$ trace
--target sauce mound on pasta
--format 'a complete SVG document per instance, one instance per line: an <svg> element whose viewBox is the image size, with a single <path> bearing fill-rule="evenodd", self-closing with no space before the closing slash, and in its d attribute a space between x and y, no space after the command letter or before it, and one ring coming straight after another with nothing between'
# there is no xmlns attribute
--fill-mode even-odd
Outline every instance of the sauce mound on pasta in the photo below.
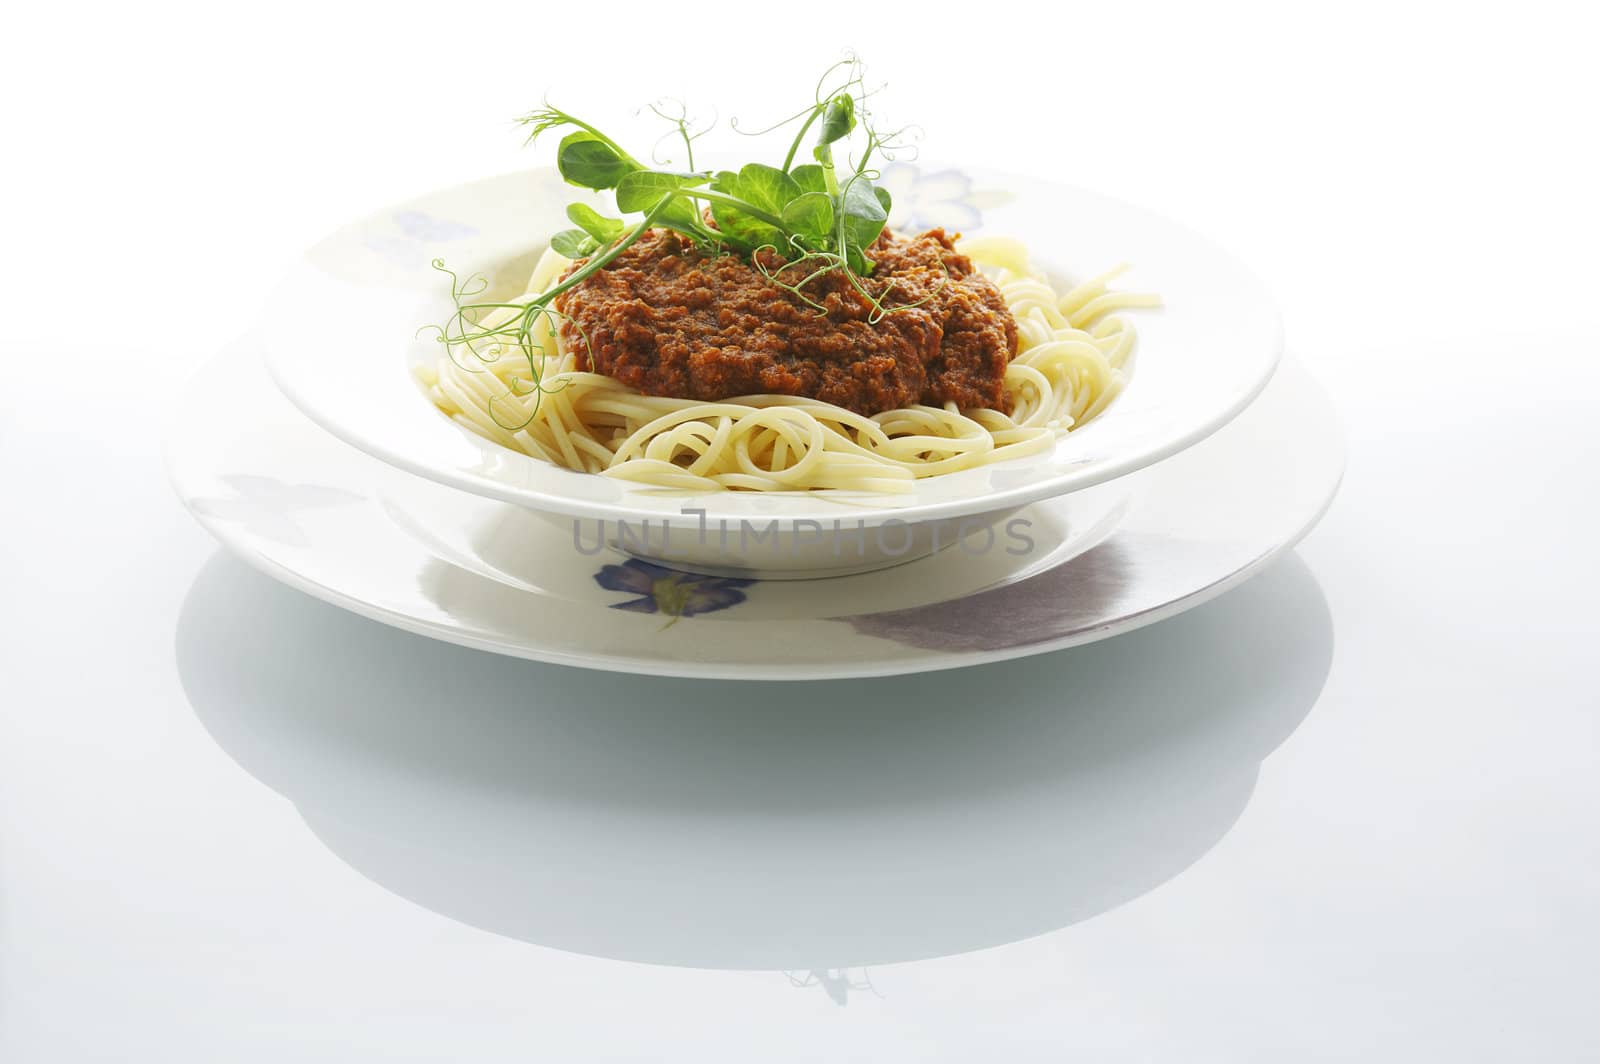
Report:
<svg viewBox="0 0 1600 1064"><path fill-rule="evenodd" d="M771 249L756 252L754 265L735 255L703 252L671 230L654 229L557 301L562 343L581 370L599 372L645 395L709 401L764 394L812 398L867 416L918 404L1008 410L1004 381L1007 366L1018 350L1017 324L999 288L975 268L941 228L908 238L885 231L868 250L875 269L860 281L877 300L877 308L839 268L805 280L815 267L802 262L788 265Z"/></svg>

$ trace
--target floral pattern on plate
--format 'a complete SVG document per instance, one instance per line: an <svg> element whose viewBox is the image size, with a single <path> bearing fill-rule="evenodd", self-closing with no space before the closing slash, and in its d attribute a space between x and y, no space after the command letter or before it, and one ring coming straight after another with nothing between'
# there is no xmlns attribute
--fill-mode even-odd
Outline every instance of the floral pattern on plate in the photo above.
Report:
<svg viewBox="0 0 1600 1064"><path fill-rule="evenodd" d="M755 583L754 579L726 578L676 571L635 558L620 564L607 564L594 575L595 582L605 590L630 593L636 597L624 602L611 604L611 608L649 614L662 614L675 620L730 608L747 600L743 590Z"/></svg>
<svg viewBox="0 0 1600 1064"><path fill-rule="evenodd" d="M464 241L477 236L479 231L471 226L417 210L405 210L394 213L388 220L392 230L375 232L368 236L366 243L368 249L402 267L425 267L435 254L431 249L441 244Z"/></svg>
<svg viewBox="0 0 1600 1064"><path fill-rule="evenodd" d="M947 652L998 651L1060 639L1091 627L1116 607L1117 601L1135 581L1124 545L1113 539L1064 564L1015 583L961 598L919 607L843 618L860 634L888 639L910 647Z"/></svg>
<svg viewBox="0 0 1600 1064"><path fill-rule="evenodd" d="M889 226L904 232L920 232L939 226L955 232L972 233L983 225L982 208L998 206L1009 198L1005 192L975 188L972 177L958 169L925 170L912 164L896 162L883 167L879 183L893 196Z"/></svg>

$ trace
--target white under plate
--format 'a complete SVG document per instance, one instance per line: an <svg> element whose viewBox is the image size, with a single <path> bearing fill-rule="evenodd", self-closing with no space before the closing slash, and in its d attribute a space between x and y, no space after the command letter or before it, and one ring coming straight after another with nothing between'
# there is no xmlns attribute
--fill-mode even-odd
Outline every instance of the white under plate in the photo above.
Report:
<svg viewBox="0 0 1600 1064"><path fill-rule="evenodd" d="M1343 469L1342 441L1328 400L1299 364L1286 360L1257 402L1211 438L1139 473L1026 508L992 544L978 539L904 565L863 575L799 582L730 580L673 573L597 548L587 521L572 527L523 509L402 473L334 439L298 412L273 386L261 364L259 345L247 341L220 355L197 376L178 405L168 436L168 464L178 494L197 519L234 553L279 580L354 612L427 636L480 649L561 664L649 674L742 679L819 679L935 670L1023 656L1105 638L1187 610L1245 579L1305 534L1327 509Z"/></svg>
<svg viewBox="0 0 1600 1064"><path fill-rule="evenodd" d="M303 255L270 299L259 330L270 370L286 394L311 418L347 442L407 471L477 494L548 513L615 520L678 519L687 506L718 522L912 522L1002 511L1107 481L1169 456L1219 428L1245 408L1270 377L1283 343L1277 310L1262 284L1233 258L1189 230L1154 213L1090 192L1021 176L976 171L928 173L902 163L884 172L903 209L891 220L910 228L944 221L965 232L1024 237L1039 262L1074 283L1127 261L1134 267L1119 286L1160 294L1162 309L1129 313L1140 335L1128 386L1099 418L1063 438L1052 451L917 481L906 494L716 492L689 494L566 470L486 440L450 421L429 402L407 366L437 359L440 347L423 327L445 321L452 309L448 280L429 264L438 257L463 276L481 273L494 296L519 293L551 232L569 227L564 205L590 195L563 183L552 169L513 174L438 191L377 213L334 232ZM917 202L904 185L936 180L971 190L942 204L942 212L901 215Z"/></svg>

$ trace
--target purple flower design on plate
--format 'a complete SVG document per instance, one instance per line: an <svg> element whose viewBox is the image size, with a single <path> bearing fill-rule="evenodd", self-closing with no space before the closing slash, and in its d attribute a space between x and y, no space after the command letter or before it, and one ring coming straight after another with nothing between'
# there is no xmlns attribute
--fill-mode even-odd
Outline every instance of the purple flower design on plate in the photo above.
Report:
<svg viewBox="0 0 1600 1064"><path fill-rule="evenodd" d="M478 231L470 226L445 219L441 219L419 211L404 211L394 214L392 221L407 237L424 242L444 242L474 236Z"/></svg>
<svg viewBox="0 0 1600 1064"><path fill-rule="evenodd" d="M987 197L975 190L972 179L965 173L952 169L925 171L908 163L892 163L885 167L878 182L892 195L892 209L889 224L896 229L909 232L919 232L941 226L954 231L972 232L982 226L981 201Z"/></svg>
<svg viewBox="0 0 1600 1064"><path fill-rule="evenodd" d="M366 238L365 243L368 248L396 265L409 268L425 266L430 257L426 249L432 245L466 239L477 235L478 230L464 224L434 216L420 211L409 210L395 213L389 218L394 230L378 229Z"/></svg>
<svg viewBox="0 0 1600 1064"><path fill-rule="evenodd" d="M1134 582L1125 538L1108 541L1063 564L1020 581L960 598L911 608L840 618L862 634L889 639L912 647L945 652L998 651L1053 640L1089 630L1118 608L1131 606L1127 596ZM1184 546L1176 541L1167 547L1169 553Z"/></svg>
<svg viewBox="0 0 1600 1064"><path fill-rule="evenodd" d="M637 559L630 559L621 565L607 564L593 576L597 584L607 590L630 593L639 596L625 602L613 604L611 608L642 613L659 613L677 619L729 608L747 600L742 589L756 583L753 579L725 578L677 571Z"/></svg>

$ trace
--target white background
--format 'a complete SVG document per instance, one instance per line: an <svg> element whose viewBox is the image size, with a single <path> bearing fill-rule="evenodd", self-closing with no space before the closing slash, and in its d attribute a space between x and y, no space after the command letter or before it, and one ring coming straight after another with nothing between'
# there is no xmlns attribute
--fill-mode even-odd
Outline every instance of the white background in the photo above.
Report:
<svg viewBox="0 0 1600 1064"><path fill-rule="evenodd" d="M1593 664L1600 357L1595 33L1583 5L975 5L868 13L863 5L34 5L8 15L0 89L8 151L0 200L0 536L7 572L0 619L0 1060L701 1060L1578 1061L1600 1057L1592 1006L1600 944L1600 801ZM414 640L348 620L221 561L168 495L159 466L159 422L167 391L252 323L264 289L303 246L350 217L439 186L548 161L521 148L510 120L543 97L632 135L638 105L672 94L757 122L802 106L817 72L849 46L889 85L880 113L922 125L928 156L1054 176L1178 216L1252 264L1280 298L1291 346L1337 399L1351 436L1348 480L1334 511L1285 568L1118 651L1090 649L920 692L934 708L899 705L904 732L848 727L890 688L830 689L839 750L698 713L740 735L727 753L795 788L785 812L741 794L723 762L651 721L569 716L568 756L622 778L711 780L712 804L596 801L575 837L669 840L692 860L712 852L724 817L780 840L802 883L833 884L840 919L886 904L927 905L932 926L1025 904L1029 877L983 896L942 897L940 866L992 859L958 844L1002 835L1053 853L1052 820L1113 824L1143 794L1183 809L1205 805L1162 773L1215 770L1227 745L1191 720L1159 756L1016 770L1030 743L1085 739L1062 720L1090 713L1114 747L1189 698L1221 709L1293 702L1274 669L1250 665L1264 615L1302 633L1304 667L1328 678L1275 734L1248 803L1168 873L1059 911L1062 930L941 960L879 965L845 1009L773 972L711 972L641 963L627 940L579 956L499 924L515 898L468 912L448 852L351 844L324 814L366 839L415 827L388 808L450 809L454 834L481 823L486 853L514 852L526 803L567 798L511 787L518 805L472 813L460 778L445 799L424 713L386 731L333 655L249 672L250 617L280 650L308 630L382 663L430 654ZM1165 675L1169 691L1099 706L997 713L993 731L952 725L952 691L1006 700L1008 685L1122 669ZM885 849L929 868L925 895L888 899L849 860ZM526 688L641 698L537 670L497 673L486 700ZM179 620L186 599L244 656L209 667ZM288 712L326 680L335 727L274 730ZM774 889L755 869L747 893L707 887L701 920L715 944L716 908ZM677 851L658 847L608 868L623 879ZM722 689L677 687L669 702L749 699ZM1114 831L1081 861L1122 868ZM279 690L270 676L299 669L313 686ZM463 654L440 668L499 669Z"/></svg>

